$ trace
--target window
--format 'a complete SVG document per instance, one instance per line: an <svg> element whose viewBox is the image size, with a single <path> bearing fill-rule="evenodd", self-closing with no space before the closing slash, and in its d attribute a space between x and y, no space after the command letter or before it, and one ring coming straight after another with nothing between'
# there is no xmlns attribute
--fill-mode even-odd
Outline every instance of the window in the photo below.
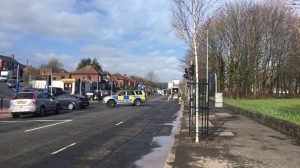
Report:
<svg viewBox="0 0 300 168"><path fill-rule="evenodd" d="M118 96L124 96L125 95L125 91L120 91L122 92L119 92Z"/></svg>
<svg viewBox="0 0 300 168"><path fill-rule="evenodd" d="M46 99L51 99L53 97L49 94L45 94Z"/></svg>
<svg viewBox="0 0 300 168"><path fill-rule="evenodd" d="M18 93L15 98L16 99L32 99L33 97L33 93Z"/></svg>
<svg viewBox="0 0 300 168"><path fill-rule="evenodd" d="M135 91L137 95L142 95L142 92L140 91Z"/></svg>
<svg viewBox="0 0 300 168"><path fill-rule="evenodd" d="M127 95L135 95L134 92L135 91L127 91Z"/></svg>
<svg viewBox="0 0 300 168"><path fill-rule="evenodd" d="M37 98L40 99L45 99L45 94L43 93L39 93L41 94L38 94Z"/></svg>

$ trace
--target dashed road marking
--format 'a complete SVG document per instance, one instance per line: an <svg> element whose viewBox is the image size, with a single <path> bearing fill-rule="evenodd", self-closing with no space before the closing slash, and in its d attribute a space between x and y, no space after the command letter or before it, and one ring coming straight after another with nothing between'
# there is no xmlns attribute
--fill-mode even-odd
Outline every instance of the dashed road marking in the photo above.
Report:
<svg viewBox="0 0 300 168"><path fill-rule="evenodd" d="M66 149L71 147L72 146L76 145L76 143L73 143L71 144L56 151L51 153L53 155L58 153Z"/></svg>
<svg viewBox="0 0 300 168"><path fill-rule="evenodd" d="M120 123L114 124L117 126L121 124L123 124L123 122L118 122Z"/></svg>
<svg viewBox="0 0 300 168"><path fill-rule="evenodd" d="M50 127L61 124L72 121L73 120L59 120L63 122L60 122L52 124L39 127L31 129L26 130L23 132L29 132L41 129L45 128Z"/></svg>

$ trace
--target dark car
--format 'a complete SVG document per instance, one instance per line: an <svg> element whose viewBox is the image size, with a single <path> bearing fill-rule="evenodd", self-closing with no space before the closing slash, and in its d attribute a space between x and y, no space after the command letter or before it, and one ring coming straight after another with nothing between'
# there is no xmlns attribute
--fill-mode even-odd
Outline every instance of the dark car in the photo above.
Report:
<svg viewBox="0 0 300 168"><path fill-rule="evenodd" d="M81 109L85 108L89 106L89 102L87 98L83 96L76 94L64 94L56 97L59 101L60 102L60 106L61 108L73 110L74 109L81 108Z"/></svg>
<svg viewBox="0 0 300 168"><path fill-rule="evenodd" d="M52 87L52 95L56 97L60 95L69 94L69 93L61 88L57 87ZM51 87L49 87L48 91L50 94L51 90Z"/></svg>
<svg viewBox="0 0 300 168"><path fill-rule="evenodd" d="M16 87L16 83L17 83L15 79L8 79L7 82L7 86L11 88Z"/></svg>

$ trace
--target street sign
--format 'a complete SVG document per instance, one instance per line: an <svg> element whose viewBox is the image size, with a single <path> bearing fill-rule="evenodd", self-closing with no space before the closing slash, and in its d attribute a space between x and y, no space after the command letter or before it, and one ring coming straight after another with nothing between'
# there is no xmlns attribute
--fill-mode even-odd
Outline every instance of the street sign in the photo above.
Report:
<svg viewBox="0 0 300 168"><path fill-rule="evenodd" d="M19 91L19 82L17 82L16 85L16 93L20 92Z"/></svg>

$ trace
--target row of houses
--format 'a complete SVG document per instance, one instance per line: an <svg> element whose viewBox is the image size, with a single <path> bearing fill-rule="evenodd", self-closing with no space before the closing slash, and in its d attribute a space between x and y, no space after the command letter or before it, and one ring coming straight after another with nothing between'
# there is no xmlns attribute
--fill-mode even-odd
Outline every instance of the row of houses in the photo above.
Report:
<svg viewBox="0 0 300 168"><path fill-rule="evenodd" d="M98 90L106 90L133 89L137 89L138 85L143 83L143 79L139 77L133 76L129 76L125 74L120 74L118 73L114 74L104 71L98 71L95 67L91 65L86 66L73 72L69 72L49 73L41 72L41 75L51 75L54 83L57 83L57 87L63 87L62 89L69 91L70 93L74 93L79 92L79 84L83 84L82 91L83 92ZM0 55L0 71L12 71L16 75L17 69L19 64L20 75L22 76L23 73L29 72L31 67L21 64L16 60L14 55L8 56ZM34 79L31 83L34 87L40 88L45 87L46 80L42 80L36 81Z"/></svg>
<svg viewBox="0 0 300 168"><path fill-rule="evenodd" d="M17 73L18 65L21 73L22 73L26 66L22 64L21 64L16 60L14 55L12 54L13 55L9 56L0 55L0 72L3 71L9 71L13 72L14 75L18 74Z"/></svg>
<svg viewBox="0 0 300 168"><path fill-rule="evenodd" d="M54 81L63 81L64 83L64 90L66 90L72 93L74 92L78 92L79 87L77 86L81 83L83 86L81 87L83 92L87 92L97 90L110 90L131 89L135 89L139 86L138 85L142 83L141 78L133 76L129 76L125 74L112 74L108 72L102 71L97 70L94 66L90 65L88 65L84 67L73 72L68 72L52 73L52 77Z"/></svg>

